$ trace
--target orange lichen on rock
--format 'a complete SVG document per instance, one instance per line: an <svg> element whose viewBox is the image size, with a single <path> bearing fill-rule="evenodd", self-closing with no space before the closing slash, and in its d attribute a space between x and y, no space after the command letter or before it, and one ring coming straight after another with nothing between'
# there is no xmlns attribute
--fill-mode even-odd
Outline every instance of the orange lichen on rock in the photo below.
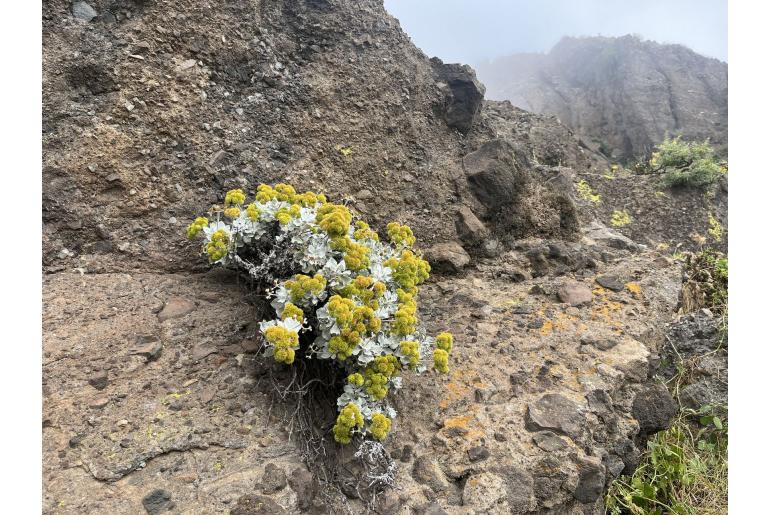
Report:
<svg viewBox="0 0 770 515"><path fill-rule="evenodd" d="M476 413L479 409L478 405L473 405L468 408L469 413L465 415L461 415L445 419L443 423L442 430L446 436L451 437L461 436L467 440L477 440L486 436L486 432L482 423L476 419Z"/></svg>
<svg viewBox="0 0 770 515"><path fill-rule="evenodd" d="M439 407L443 410L447 409L450 405L459 401L465 398L470 398L474 389L484 389L489 388L487 384L481 381L480 377L472 371L464 370L455 370L452 374L452 380L446 385L447 392L439 403Z"/></svg>

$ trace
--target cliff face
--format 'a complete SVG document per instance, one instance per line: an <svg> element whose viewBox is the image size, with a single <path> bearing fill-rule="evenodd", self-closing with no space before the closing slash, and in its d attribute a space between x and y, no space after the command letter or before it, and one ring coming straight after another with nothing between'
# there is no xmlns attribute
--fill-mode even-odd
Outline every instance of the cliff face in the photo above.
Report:
<svg viewBox="0 0 770 515"><path fill-rule="evenodd" d="M599 224L607 214L575 196L574 181L600 173L608 167L553 117L529 113L504 102L483 101L484 89L470 68L429 59L412 44L378 0L245 0L232 3L189 0L105 0L82 2L51 0L43 4L43 200L44 298L43 427L44 513L159 513L175 509L191 513L318 512L325 513L364 512L365 476L336 478L342 489L322 491L303 443L289 437L281 403L270 397L276 366L259 355L258 309L232 275L208 267L184 235L184 225L236 186L252 192L259 182L286 182L345 201L377 230L393 219L411 224L433 264L456 275L435 277L421 290L421 315L429 331L448 330L456 335L451 375L404 376L408 387L393 398L399 416L385 445L397 463L397 488L378 497L378 513L602 513L602 492L615 477L635 466L644 439L631 407L649 391L663 326L675 308L681 273L679 266ZM327 455L345 459L347 451L330 444ZM607 189L606 207L625 194ZM651 198L654 185L642 185L641 199Z"/></svg>
<svg viewBox="0 0 770 515"><path fill-rule="evenodd" d="M626 160L643 155L667 136L682 134L685 139L709 139L721 150L727 150L727 102L728 80L727 64L715 59L704 57L681 45L665 45L628 36L617 38L595 37L562 39L548 54L523 54L506 57L477 67L478 76L486 86L488 98L510 100L513 104L536 113L553 114L580 135L588 145L615 159Z"/></svg>

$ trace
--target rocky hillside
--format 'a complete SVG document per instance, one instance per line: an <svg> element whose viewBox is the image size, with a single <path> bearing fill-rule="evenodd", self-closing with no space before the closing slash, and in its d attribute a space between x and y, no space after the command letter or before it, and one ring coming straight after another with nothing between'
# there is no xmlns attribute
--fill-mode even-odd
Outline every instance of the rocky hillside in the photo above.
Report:
<svg viewBox="0 0 770 515"><path fill-rule="evenodd" d="M723 152L727 146L727 101L728 81L727 64L715 59L704 57L681 45L664 45L630 36L617 38L601 37L564 38L547 54L521 54L505 57L476 67L480 78L487 88L487 97L495 99L508 99L515 105L536 113L553 114L583 137L586 144L615 160L629 160L643 155L667 136L682 134L685 139L708 139Z"/></svg>
<svg viewBox="0 0 770 515"><path fill-rule="evenodd" d="M401 413L385 446L397 463L396 489L381 493L373 507L380 513L601 513L604 488L622 472L633 470L646 436L664 427L673 401L652 381L665 325L677 306L682 272L678 264L607 227L606 210L624 196L609 186L601 209L578 197L576 180L605 172L608 165L553 117L532 114L505 102L483 101L484 89L471 68L428 58L411 42L378 0L248 0L214 3L185 0L50 0L43 4L43 330L43 513L362 513L366 505L359 495L360 477L321 478L283 422L283 406L270 396L274 365L258 356L260 305L232 275L211 269L184 236L186 222L220 200L225 189L283 181L342 200L379 230L392 219L411 224L436 273L422 291L421 315L430 329L448 329L456 335L452 375L409 377L394 402ZM658 215L643 199L653 198L654 186L641 184L638 220L650 222ZM701 224L707 210L695 202L693 215L678 226ZM354 457L330 444L329 451L355 471ZM662 227L661 238L677 236Z"/></svg>

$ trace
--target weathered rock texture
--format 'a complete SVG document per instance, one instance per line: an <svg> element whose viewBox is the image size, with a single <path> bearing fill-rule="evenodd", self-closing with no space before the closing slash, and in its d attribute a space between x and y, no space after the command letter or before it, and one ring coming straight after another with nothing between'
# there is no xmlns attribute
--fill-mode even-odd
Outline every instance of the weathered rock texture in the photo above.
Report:
<svg viewBox="0 0 770 515"><path fill-rule="evenodd" d="M209 269L182 233L187 221L220 200L225 189L283 180L345 200L377 229L394 219L412 224L421 245L450 276L436 275L421 291L421 315L429 331L450 330L457 336L449 376L405 377L406 387L393 398L399 416L385 447L398 462L397 488L381 495L380 513L601 513L601 493L612 478L636 465L640 427L632 412L634 400L650 386L649 372L680 290L680 267L602 225L606 213L576 199L576 178L603 170L607 163L582 146L566 126L501 102L480 102L482 90L469 69L431 61L416 48L377 0L337 0L212 2L156 0L89 0L96 17L74 17L70 1L52 0L43 4L43 272L43 435L44 513L200 513L363 512L360 499L329 496L309 471L268 396L270 361L260 358L256 324L263 316L233 276ZM581 302L561 303L558 289L567 282L581 284ZM623 276L623 288L603 289L596 276Z"/></svg>
<svg viewBox="0 0 770 515"><path fill-rule="evenodd" d="M476 70L487 89L487 97L500 100L508 99L515 105L536 113L555 115L584 138L586 144L605 153L609 158L626 160L643 155L666 137L681 134L687 139L709 139L721 150L725 150L727 143L728 79L727 64L716 59L704 57L681 45L667 45L641 40L632 35L618 38L598 37L564 38L547 54L517 54L479 65Z"/></svg>

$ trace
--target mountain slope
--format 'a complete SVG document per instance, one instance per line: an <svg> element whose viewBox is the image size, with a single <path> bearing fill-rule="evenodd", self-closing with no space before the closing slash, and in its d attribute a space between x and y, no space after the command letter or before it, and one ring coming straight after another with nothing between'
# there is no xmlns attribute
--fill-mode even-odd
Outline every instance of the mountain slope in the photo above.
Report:
<svg viewBox="0 0 770 515"><path fill-rule="evenodd" d="M614 159L627 160L643 155L667 136L682 134L685 139L710 139L715 146L725 151L727 143L727 64L711 58L704 57L681 45L664 45L630 36L617 38L601 37L564 38L547 54L522 54L509 56L477 66L477 73L487 88L487 97L497 99L508 99L515 105L537 113L553 114L583 137L588 145Z"/></svg>
<svg viewBox="0 0 770 515"><path fill-rule="evenodd" d="M396 488L377 497L380 513L601 513L603 489L624 470L633 469L645 439L632 408L650 387L664 325L676 307L681 267L599 224L605 213L575 198L575 178L603 173L608 163L579 144L572 131L554 119L483 98L483 89L470 68L430 59L412 44L378 0L246 0L216 3L193 0L90 0L91 10L64 0L49 0L43 4L43 272L43 513L253 513L260 505L264 512L364 513L366 507L357 490L368 478L343 476L341 490L325 491L302 442L291 439L282 415L292 407L276 400L270 381L286 370L260 355L261 337L255 328L265 308L234 275L210 267L184 235L186 222L221 200L225 189L241 187L251 194L259 182L289 182L302 189L316 189L347 205L379 230L392 219L410 223L438 273L421 289L421 317L430 331L449 330L456 335L451 375L404 376L406 388L392 399L399 415L385 445L396 462ZM329 443L328 455L355 462L349 451ZM454 244L451 256L442 255L437 244Z"/></svg>

